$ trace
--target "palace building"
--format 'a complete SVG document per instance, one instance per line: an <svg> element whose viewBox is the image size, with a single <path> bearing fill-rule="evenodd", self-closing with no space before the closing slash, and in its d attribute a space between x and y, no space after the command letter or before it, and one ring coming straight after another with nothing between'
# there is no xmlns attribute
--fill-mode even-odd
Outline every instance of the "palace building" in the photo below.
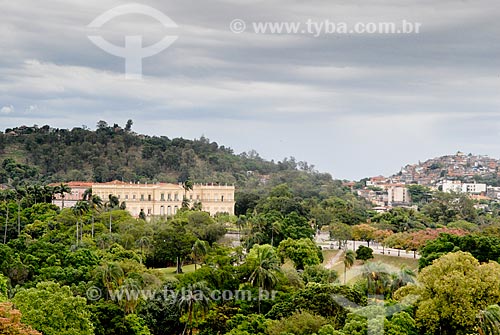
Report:
<svg viewBox="0 0 500 335"><path fill-rule="evenodd" d="M146 216L156 216L175 215L178 209L182 208L182 202L185 195L191 206L196 203L201 203L202 210L208 212L212 215L219 213L225 213L234 214L234 207L235 203L234 198L235 186L211 184L194 184L192 190L184 190L182 184L162 183L147 184L129 183L118 181L103 183L92 183L91 186L85 183L85 187L91 187L93 194L98 195L105 203L111 194L118 198L120 203L125 202L126 208L132 215L137 217L142 210ZM74 196L79 196L84 194L79 188L80 184L73 182L67 183L72 189L73 194L65 196L65 203L71 206L70 198L74 201ZM54 204L61 205L61 198L59 194L54 201Z"/></svg>

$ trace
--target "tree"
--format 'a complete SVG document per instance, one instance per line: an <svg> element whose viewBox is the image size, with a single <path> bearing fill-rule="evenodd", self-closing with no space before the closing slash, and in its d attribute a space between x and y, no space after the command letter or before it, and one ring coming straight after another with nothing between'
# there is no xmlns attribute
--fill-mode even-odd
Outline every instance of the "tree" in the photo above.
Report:
<svg viewBox="0 0 500 335"><path fill-rule="evenodd" d="M96 268L95 273L96 277L101 280L102 284L106 289L106 296L109 297L109 293L113 290L119 287L123 282L125 275L123 270L121 266L116 262L104 262L103 264Z"/></svg>
<svg viewBox="0 0 500 335"><path fill-rule="evenodd" d="M343 223L337 222L335 222L330 225L330 238L334 239L338 241L338 246L339 250L347 245L347 241L351 239L352 239L352 230L351 226L348 225Z"/></svg>
<svg viewBox="0 0 500 335"><path fill-rule="evenodd" d="M11 303L6 302L2 302L0 305L0 334L9 335L42 335L41 333L33 329L29 326L21 323L21 314L19 310L14 309Z"/></svg>
<svg viewBox="0 0 500 335"><path fill-rule="evenodd" d="M133 124L133 122L130 118L129 121L128 119L126 123L125 130L126 132L130 132Z"/></svg>
<svg viewBox="0 0 500 335"><path fill-rule="evenodd" d="M376 263L370 262L363 266L361 275L363 279L367 280L367 292L369 295L380 296L386 294L391 284L391 278L390 273L385 266L385 265L379 262Z"/></svg>
<svg viewBox="0 0 500 335"><path fill-rule="evenodd" d="M64 209L64 205L65 195L71 193L71 189L67 184L61 183L61 184L55 187L55 191L54 192L55 194L59 194L61 197L61 205L62 209Z"/></svg>
<svg viewBox="0 0 500 335"><path fill-rule="evenodd" d="M195 265L195 272L196 270L197 262L199 261L207 254L208 250L208 243L199 239L197 239L193 245L192 250L192 255Z"/></svg>
<svg viewBox="0 0 500 335"><path fill-rule="evenodd" d="M487 308L479 312L478 318L479 323L478 328L480 335L500 335L500 308L498 304L496 304L487 307Z"/></svg>
<svg viewBox="0 0 500 335"><path fill-rule="evenodd" d="M288 238L280 243L278 249L278 253L283 264L285 259L289 259L292 260L296 268L302 271L306 265L316 265L321 263L323 259L321 250L316 246L315 242L307 238L303 238L299 240L295 240Z"/></svg>
<svg viewBox="0 0 500 335"><path fill-rule="evenodd" d="M373 258L373 249L362 245L360 246L359 246L356 252L356 259L363 260L361 261L366 261Z"/></svg>
<svg viewBox="0 0 500 335"><path fill-rule="evenodd" d="M144 251L144 248L149 248L152 242L152 239L148 236L143 235L136 241L136 245L140 247L141 256L141 260L140 262L142 265L143 261L144 255L143 249Z"/></svg>
<svg viewBox="0 0 500 335"><path fill-rule="evenodd" d="M87 307L86 299L80 296L75 297L68 286L61 286L53 282L41 282L36 285L36 288L24 289L18 291L13 299L15 304L23 314L23 321L40 331L45 335L93 335L93 326L90 320L91 315Z"/></svg>
<svg viewBox="0 0 500 335"><path fill-rule="evenodd" d="M446 254L421 271L417 277L418 285L407 285L396 292L395 297L399 299L410 294L420 297L415 305L416 310L415 317L417 324L421 331L425 330L427 334L438 334L447 335L451 334L464 335L476 332L478 323L477 315L489 306L500 301L500 264L493 262L480 264L470 253L460 252Z"/></svg>
<svg viewBox="0 0 500 335"><path fill-rule="evenodd" d="M370 241L372 241L375 237L375 233L377 230L376 228L367 224L360 224L353 227L352 228L352 235L354 240L359 240L366 241L368 245L369 248L370 245Z"/></svg>
<svg viewBox="0 0 500 335"><path fill-rule="evenodd" d="M272 246L268 245L254 245L248 255L246 261L251 273L248 281L253 285L259 287L260 290L269 289L273 288L277 282L277 275L280 271L279 260ZM260 312L261 294L259 294L258 303L259 314Z"/></svg>
<svg viewBox="0 0 500 335"><path fill-rule="evenodd" d="M210 302L209 298L208 289L205 282L198 282L193 284L189 284L187 287L183 287L178 298L178 302L180 310L186 314L187 318L184 329L182 334L184 335L189 328L188 334L191 335L194 327L194 322L196 318L197 314L204 314L208 309Z"/></svg>
<svg viewBox="0 0 500 335"><path fill-rule="evenodd" d="M344 256L344 261L343 259L344 267L344 286L346 283L346 275L347 269L350 269L353 265L355 261L356 257L356 253L354 251L350 250L346 250Z"/></svg>
<svg viewBox="0 0 500 335"><path fill-rule="evenodd" d="M184 192L182 204L183 209L184 208L189 208L190 201L189 200L187 197L187 192L191 190L193 190L193 182L188 179L184 181L182 185Z"/></svg>
<svg viewBox="0 0 500 335"><path fill-rule="evenodd" d="M81 222L81 217L86 213L89 211L89 207L88 202L84 201L78 201L72 208L72 210L74 214L77 218L76 227L76 244L74 245L78 245L78 239L82 240L83 238L83 222ZM80 236L79 235L79 227L80 223L81 223L81 227Z"/></svg>

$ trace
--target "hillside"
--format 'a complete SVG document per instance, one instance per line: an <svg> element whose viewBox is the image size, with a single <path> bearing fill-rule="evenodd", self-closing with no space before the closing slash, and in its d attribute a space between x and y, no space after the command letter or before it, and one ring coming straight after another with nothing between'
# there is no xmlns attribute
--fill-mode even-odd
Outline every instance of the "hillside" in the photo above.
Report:
<svg viewBox="0 0 500 335"><path fill-rule="evenodd" d="M114 180L149 182L181 182L188 179L194 182L210 182L224 184L235 184L239 190L248 190L257 191L270 188L281 183L288 183L293 190L304 197L323 197L340 192L340 182L335 182L329 174L320 173L304 162L296 162L294 157L277 162L264 160L255 152L235 154L231 148L210 141L204 137L193 140L143 135L132 132L132 121L128 122L123 128L116 124L112 126L103 121L98 121L96 130L79 127L71 129L60 129L47 126L23 126L5 130L0 136L0 184L16 185L22 182L46 183L55 182L65 182L73 180L103 182Z"/></svg>
<svg viewBox="0 0 500 335"><path fill-rule="evenodd" d="M498 175L500 164L500 160L483 155L465 154L460 151L453 155L447 155L434 158L415 164L409 164L403 167L400 172L390 177L394 183L401 182L409 183L416 182L423 185L434 185L438 180L449 179L453 179L465 181L472 181L483 182L495 186L500 185L500 181Z"/></svg>

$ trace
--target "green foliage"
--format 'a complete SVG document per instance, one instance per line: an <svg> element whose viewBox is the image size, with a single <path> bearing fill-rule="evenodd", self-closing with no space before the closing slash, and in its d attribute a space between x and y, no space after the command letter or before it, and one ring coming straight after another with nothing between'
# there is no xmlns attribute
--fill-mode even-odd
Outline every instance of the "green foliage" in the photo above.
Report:
<svg viewBox="0 0 500 335"><path fill-rule="evenodd" d="M366 297L359 291L351 287L338 285L309 283L305 289L295 291L274 304L271 310L266 316L272 319L279 319L288 317L297 311L307 311L312 314L322 316L329 319L334 327L341 327L344 323L349 311L342 302L346 300L359 305L366 305Z"/></svg>
<svg viewBox="0 0 500 335"><path fill-rule="evenodd" d="M328 284L336 282L338 278L338 273L334 270L327 269L321 265L306 265L302 273L302 277L305 283L313 283Z"/></svg>
<svg viewBox="0 0 500 335"><path fill-rule="evenodd" d="M426 334L433 334L437 333L462 335L474 333L477 325L477 316L479 312L487 307L500 301L500 265L495 262L480 264L470 253L457 252L444 255L429 266L423 269L418 276L419 285L409 285L396 292L396 296L402 297L411 294L418 295L418 300L416 306L415 318L420 332Z"/></svg>
<svg viewBox="0 0 500 335"><path fill-rule="evenodd" d="M0 273L0 302L4 302L7 300L8 294L8 281L6 277Z"/></svg>
<svg viewBox="0 0 500 335"><path fill-rule="evenodd" d="M357 250L356 253L356 259L366 261L373 258L373 249L360 245Z"/></svg>
<svg viewBox="0 0 500 335"><path fill-rule="evenodd" d="M85 298L79 297L74 297L68 286L61 286L53 282L45 282L37 284L36 288L25 289L18 291L13 299L13 301L23 314L22 320L36 329L47 335L93 335L93 326L90 320L91 315L87 307Z"/></svg>
<svg viewBox="0 0 500 335"><path fill-rule="evenodd" d="M323 260L321 249L319 249L313 241L307 238L303 238L298 240L294 240L289 238L280 243L278 250L279 255L281 259L282 263L284 263L285 259L289 259L293 261L297 269L303 269L307 265L316 265L320 264Z"/></svg>
<svg viewBox="0 0 500 335"><path fill-rule="evenodd" d="M273 321L268 325L267 332L270 335L294 334L309 335L316 334L320 329L323 326L327 323L326 319L320 316L313 315L308 312L296 312L289 317L285 318L278 321Z"/></svg>
<svg viewBox="0 0 500 335"><path fill-rule="evenodd" d="M466 194L458 193L435 192L431 202L422 207L422 212L429 217L435 222L439 222L445 224L455 221L464 220L471 222L475 222L477 218L477 213L474 207L474 202Z"/></svg>
<svg viewBox="0 0 500 335"><path fill-rule="evenodd" d="M419 267L423 268L431 264L436 259L447 253L459 251L469 252L477 259L481 262L496 261L500 261L500 238L498 237L478 235L476 234L463 236L459 236L448 234L442 234L436 239L428 242L420 251Z"/></svg>

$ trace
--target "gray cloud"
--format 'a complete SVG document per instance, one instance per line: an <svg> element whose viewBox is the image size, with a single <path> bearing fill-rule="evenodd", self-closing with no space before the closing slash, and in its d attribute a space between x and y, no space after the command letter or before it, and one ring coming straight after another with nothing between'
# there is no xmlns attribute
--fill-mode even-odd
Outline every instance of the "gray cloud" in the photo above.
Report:
<svg viewBox="0 0 500 335"><path fill-rule="evenodd" d="M122 123L132 117L137 131L172 136L195 137L203 134L238 151L257 149L264 157L278 159L293 155L341 178L358 178L368 175L395 172L402 165L432 156L462 150L494 155L499 151L500 120L498 86L500 82L500 17L494 0L458 1L444 0L437 3L431 0L317 1L173 1L148 0L140 2L163 11L178 24L178 28L166 28L144 16L128 15L103 25L101 33L110 42L122 46L126 34L142 34L146 44L153 44L166 34L179 36L178 40L164 52L144 60L144 77L142 81L124 80L124 61L97 48L86 37L91 31L86 26L103 11L128 2L116 0L52 0L41 5L34 0L19 0L3 4L4 19L0 23L0 107L0 124L6 127L22 124L45 123L60 127L93 126L98 119ZM314 20L340 22L382 22L408 20L422 23L421 33L410 35L286 35L256 34L250 31L240 34L232 34L228 24L235 18L244 19L249 26L254 21L284 22Z"/></svg>

